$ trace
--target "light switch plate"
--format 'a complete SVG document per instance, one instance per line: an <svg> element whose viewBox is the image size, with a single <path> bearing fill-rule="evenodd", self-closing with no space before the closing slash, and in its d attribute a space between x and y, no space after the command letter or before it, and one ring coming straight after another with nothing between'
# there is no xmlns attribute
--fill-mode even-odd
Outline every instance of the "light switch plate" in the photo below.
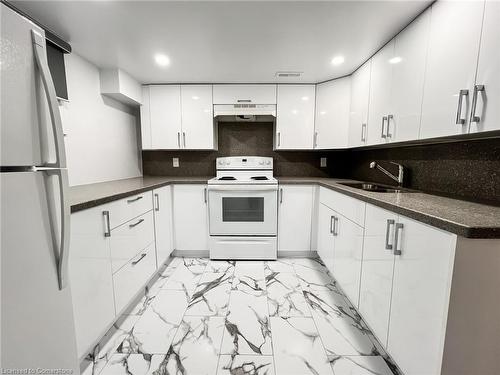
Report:
<svg viewBox="0 0 500 375"><path fill-rule="evenodd" d="M326 157L322 157L321 159L320 157L320 167L327 167L327 159Z"/></svg>
<svg viewBox="0 0 500 375"><path fill-rule="evenodd" d="M179 167L179 158L172 158L173 163L173 167L175 168Z"/></svg>

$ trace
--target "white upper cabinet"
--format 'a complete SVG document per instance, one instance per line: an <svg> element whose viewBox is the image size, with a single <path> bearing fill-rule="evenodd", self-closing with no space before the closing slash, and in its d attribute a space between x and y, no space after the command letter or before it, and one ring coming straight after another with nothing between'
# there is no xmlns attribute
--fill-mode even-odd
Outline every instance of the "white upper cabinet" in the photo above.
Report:
<svg viewBox="0 0 500 375"><path fill-rule="evenodd" d="M429 47L426 67L420 138L427 138L468 133L469 117L478 56L484 1L438 1L432 5ZM498 35L495 40L498 44Z"/></svg>
<svg viewBox="0 0 500 375"><path fill-rule="evenodd" d="M277 112L275 142L275 149L312 149L313 145L315 104L315 85L290 85L278 85L277 90Z"/></svg>
<svg viewBox="0 0 500 375"><path fill-rule="evenodd" d="M276 84L271 84L260 85L258 84L244 85L236 84L213 85L213 104L276 104Z"/></svg>
<svg viewBox="0 0 500 375"><path fill-rule="evenodd" d="M182 134L182 147L186 149L214 149L214 135L212 89L212 85L181 85L181 102Z"/></svg>
<svg viewBox="0 0 500 375"><path fill-rule="evenodd" d="M311 234L313 203L313 198L314 186L290 185L280 186L279 194L278 221L278 251L311 251ZM301 220L297 220L300 216Z"/></svg>
<svg viewBox="0 0 500 375"><path fill-rule="evenodd" d="M214 134L212 92L212 85L152 85L143 87L143 104L141 108L141 124L142 146L143 150L154 149L214 149Z"/></svg>
<svg viewBox="0 0 500 375"><path fill-rule="evenodd" d="M395 38L394 55L392 61L391 100L387 127L387 131L390 136L389 141L405 141L418 139L420 124L426 59L427 55L431 13L429 8L415 20Z"/></svg>
<svg viewBox="0 0 500 375"><path fill-rule="evenodd" d="M367 144L371 145L389 142L392 135L388 130L388 116L390 113L391 87L392 77L392 66L391 62L394 57L394 38L371 58L371 64L370 91L367 140Z"/></svg>
<svg viewBox="0 0 500 375"><path fill-rule="evenodd" d="M348 145L351 147L357 147L366 145L367 137L368 112L369 104L371 60L369 60L356 71L351 77L351 95L349 119L349 124Z"/></svg>
<svg viewBox="0 0 500 375"><path fill-rule="evenodd" d="M314 148L319 149L344 148L348 146L349 114L350 101L351 77L345 77L317 85L316 90L316 110L315 121Z"/></svg>
<svg viewBox="0 0 500 375"><path fill-rule="evenodd" d="M476 132L496 130L500 129L500 21L500 2L496 1L486 1L485 8L480 48L475 87L473 92L477 97L477 104L473 114L471 112L470 133Z"/></svg>

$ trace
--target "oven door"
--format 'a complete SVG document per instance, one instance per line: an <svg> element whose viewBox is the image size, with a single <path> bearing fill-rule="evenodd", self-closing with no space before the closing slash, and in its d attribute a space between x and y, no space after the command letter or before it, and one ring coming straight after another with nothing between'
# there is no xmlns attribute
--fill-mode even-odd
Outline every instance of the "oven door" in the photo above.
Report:
<svg viewBox="0 0 500 375"><path fill-rule="evenodd" d="M229 236L233 235L246 236L276 236L277 232L277 193L278 189L277 185L220 185L216 186L209 186L209 221L210 235Z"/></svg>

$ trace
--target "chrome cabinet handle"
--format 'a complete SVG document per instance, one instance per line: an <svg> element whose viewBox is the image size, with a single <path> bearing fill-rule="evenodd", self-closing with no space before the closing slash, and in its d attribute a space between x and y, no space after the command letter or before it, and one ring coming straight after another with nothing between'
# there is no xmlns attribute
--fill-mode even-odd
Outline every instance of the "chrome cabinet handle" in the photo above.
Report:
<svg viewBox="0 0 500 375"><path fill-rule="evenodd" d="M66 168L66 157L64 147L64 138L60 113L54 84L50 72L47 61L45 45L45 38L38 32L32 29L31 31L33 47L36 63L40 72L45 94L47 98L49 112L52 125L52 130L55 144L56 162L54 163L46 163L44 167L62 168Z"/></svg>
<svg viewBox="0 0 500 375"><path fill-rule="evenodd" d="M481 119L481 117L476 115L476 111L478 95L479 92L483 92L486 90L485 89L484 85L475 85L474 87L472 103L471 114L471 122L479 123Z"/></svg>
<svg viewBox="0 0 500 375"><path fill-rule="evenodd" d="M204 202L207 203L207 188L204 188Z"/></svg>
<svg viewBox="0 0 500 375"><path fill-rule="evenodd" d="M160 211L159 195L156 193L154 194L155 200L155 205L156 203L155 211Z"/></svg>
<svg viewBox="0 0 500 375"><path fill-rule="evenodd" d="M318 132L315 132L314 134L314 138L313 147L317 147L317 144Z"/></svg>
<svg viewBox="0 0 500 375"><path fill-rule="evenodd" d="M331 216L330 221L330 233L333 234L334 234L334 221L335 217L333 216Z"/></svg>
<svg viewBox="0 0 500 375"><path fill-rule="evenodd" d="M181 148L180 136L180 132L177 133L178 147Z"/></svg>
<svg viewBox="0 0 500 375"><path fill-rule="evenodd" d="M402 233L403 227L404 229L404 224L400 223L398 223L395 228L395 232L394 249L394 255L401 255L402 253L400 246L398 249L398 245L400 245L400 238L399 233Z"/></svg>
<svg viewBox="0 0 500 375"><path fill-rule="evenodd" d="M333 234L334 236L338 236L338 226L339 218L335 216L334 219Z"/></svg>
<svg viewBox="0 0 500 375"><path fill-rule="evenodd" d="M280 188L280 200L279 198L280 205L283 201L283 188Z"/></svg>
<svg viewBox="0 0 500 375"><path fill-rule="evenodd" d="M237 102L240 103L250 103L253 101L250 99L237 99Z"/></svg>
<svg viewBox="0 0 500 375"><path fill-rule="evenodd" d="M129 228L133 228L142 223L143 221L144 223L144 219L141 219L136 222L137 223L131 224L129 226Z"/></svg>
<svg viewBox="0 0 500 375"><path fill-rule="evenodd" d="M147 254L146 253L142 253L144 254L141 254L140 258L135 261L134 260L131 264L134 266L140 262L141 260L145 258Z"/></svg>
<svg viewBox="0 0 500 375"><path fill-rule="evenodd" d="M278 148L281 144L281 136L280 132L277 133L278 141Z"/></svg>
<svg viewBox="0 0 500 375"><path fill-rule="evenodd" d="M456 117L456 124L460 125L464 125L466 121L466 119L461 117L462 111L463 101L463 97L468 96L469 92L469 90L467 89L461 89L459 93L458 103Z"/></svg>
<svg viewBox="0 0 500 375"><path fill-rule="evenodd" d="M383 116L382 118L381 131L381 138L386 138L386 133L385 135L384 129L385 121L387 120L387 116Z"/></svg>
<svg viewBox="0 0 500 375"><path fill-rule="evenodd" d="M361 132L361 142L366 142L366 132L365 134L367 125L366 123L362 123Z"/></svg>
<svg viewBox="0 0 500 375"><path fill-rule="evenodd" d="M390 233L390 227L395 224L395 220L391 219L388 219L387 221L386 228L385 247L385 249L390 250L392 250L393 249L393 245L389 243Z"/></svg>
<svg viewBox="0 0 500 375"><path fill-rule="evenodd" d="M389 131L390 131L390 123L392 119L393 121L393 115L387 115L387 122L386 137L391 139L392 135Z"/></svg>
<svg viewBox="0 0 500 375"><path fill-rule="evenodd" d="M127 204L128 202L129 204L137 201L143 198L143 196L140 196L136 197L137 198L127 200Z"/></svg>
<svg viewBox="0 0 500 375"><path fill-rule="evenodd" d="M110 221L109 211L103 211L103 215L105 220L105 230L104 235L105 237L109 237L111 236Z"/></svg>
<svg viewBox="0 0 500 375"><path fill-rule="evenodd" d="M187 133L183 132L183 145L185 149L186 147L186 134Z"/></svg>

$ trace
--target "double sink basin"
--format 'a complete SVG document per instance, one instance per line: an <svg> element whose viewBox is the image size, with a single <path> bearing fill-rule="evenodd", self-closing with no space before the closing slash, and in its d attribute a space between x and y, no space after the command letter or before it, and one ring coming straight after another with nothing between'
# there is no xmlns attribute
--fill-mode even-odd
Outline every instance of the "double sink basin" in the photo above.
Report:
<svg viewBox="0 0 500 375"><path fill-rule="evenodd" d="M374 192L387 193L409 192L413 192L412 190L408 190L403 188L388 186L371 183L361 182L339 182L340 185L342 185L366 191Z"/></svg>

